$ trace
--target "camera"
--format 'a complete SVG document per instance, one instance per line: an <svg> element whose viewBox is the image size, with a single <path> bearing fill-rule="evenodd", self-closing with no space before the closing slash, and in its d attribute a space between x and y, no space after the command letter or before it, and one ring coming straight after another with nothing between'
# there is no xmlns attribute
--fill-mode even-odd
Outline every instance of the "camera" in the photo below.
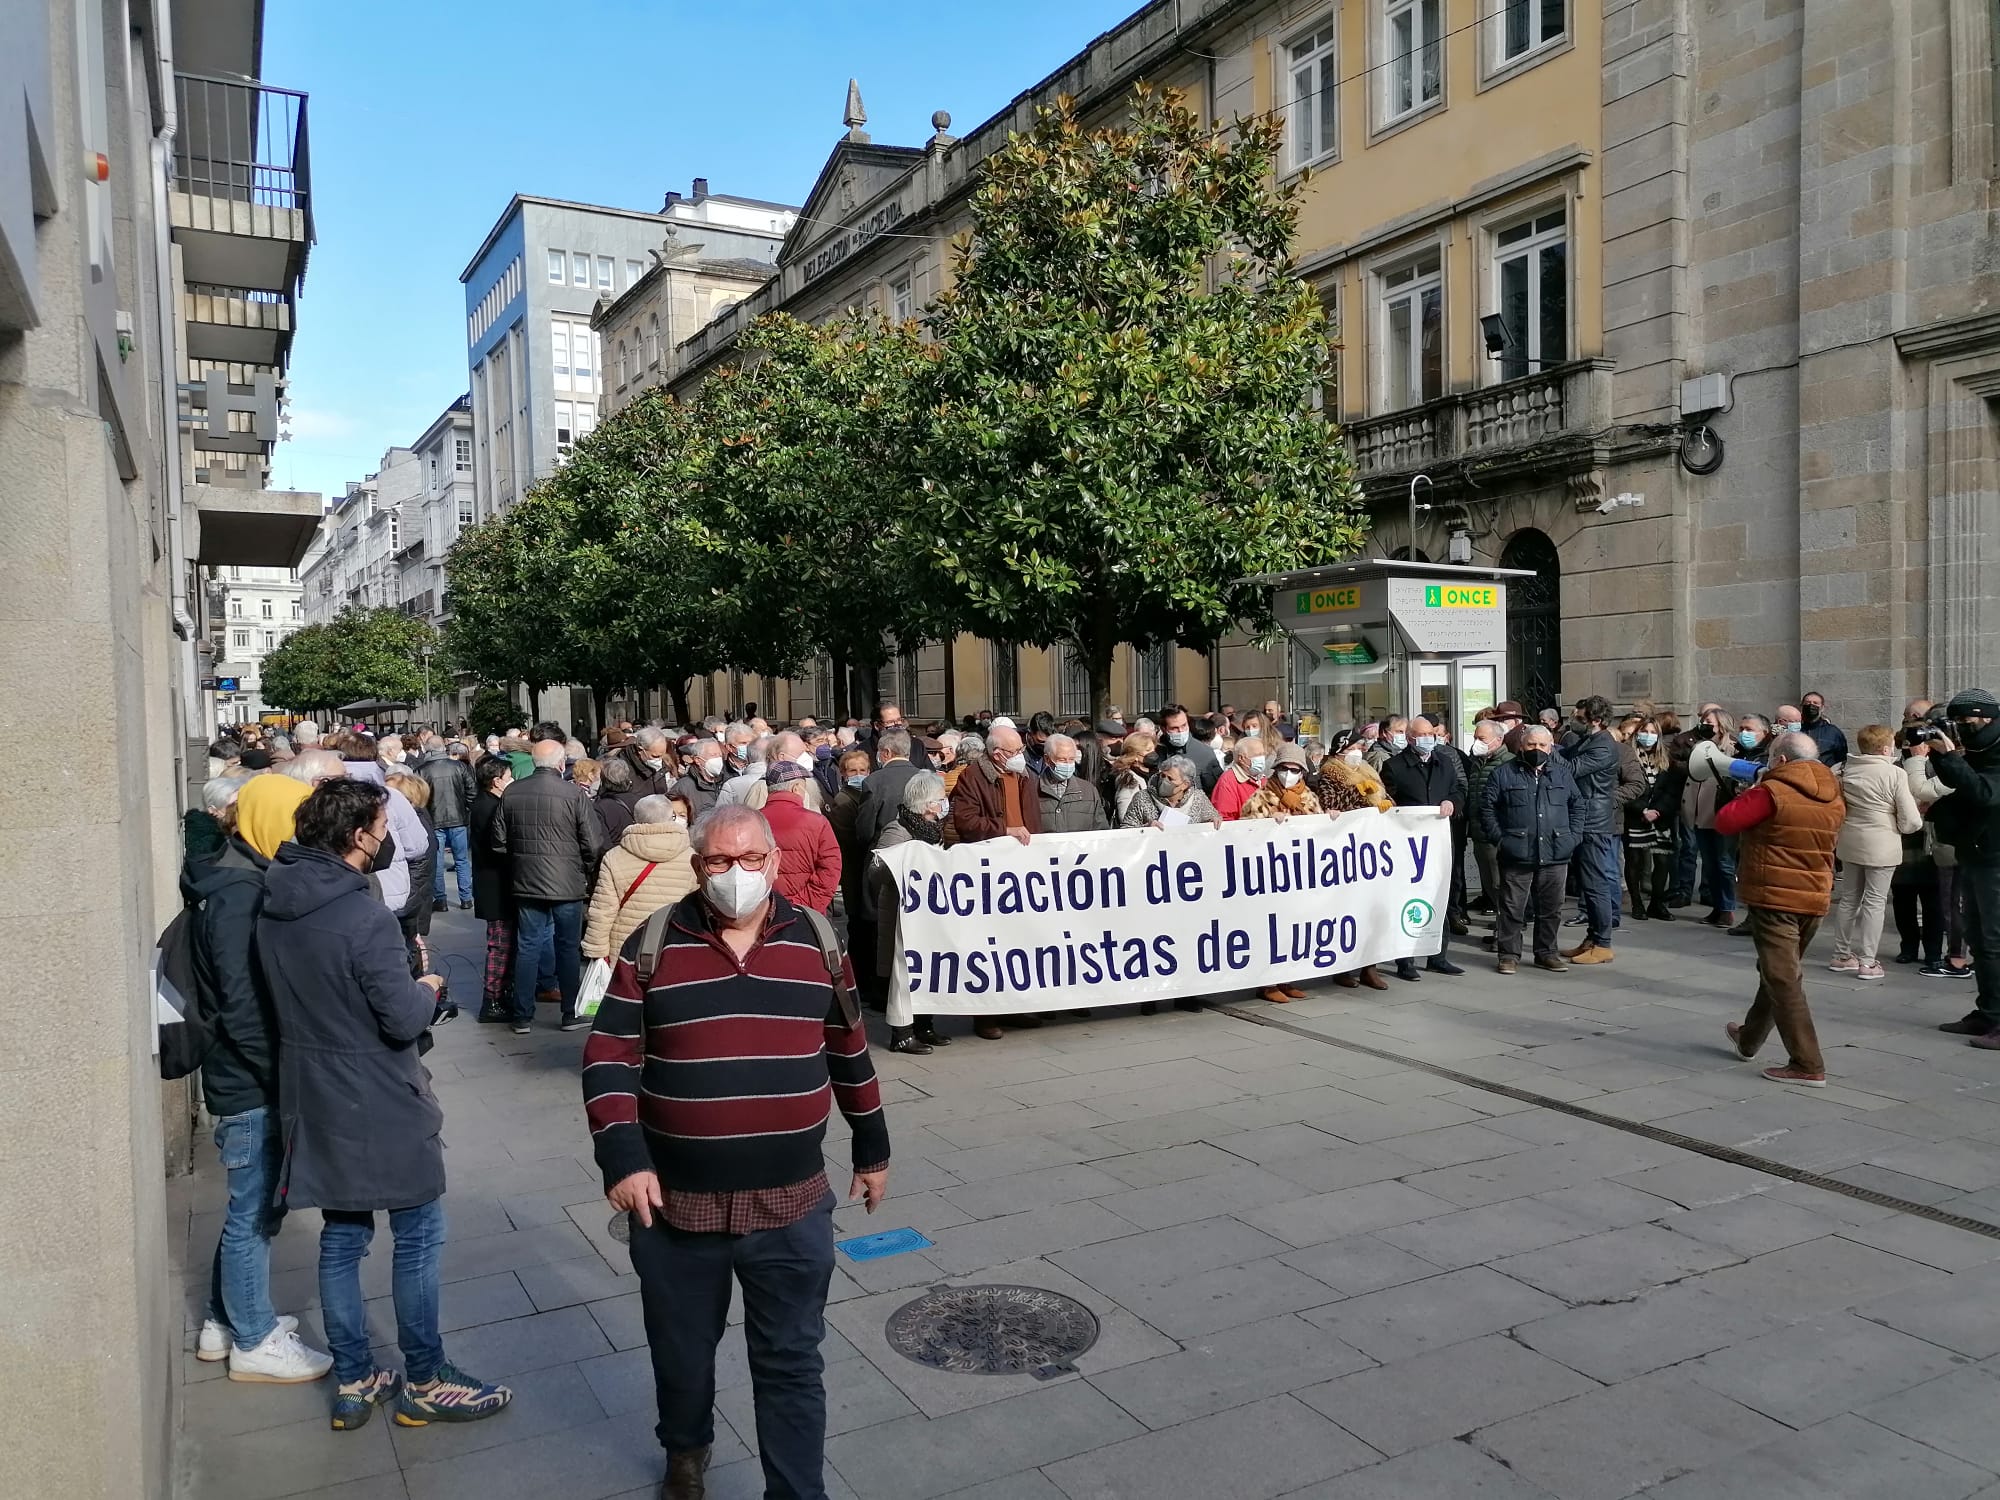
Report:
<svg viewBox="0 0 2000 1500"><path fill-rule="evenodd" d="M1905 750L1922 743L1934 743L1949 740L1950 736L1947 731L1949 721L1945 705L1939 704L1928 709L1921 720L1914 724L1904 726L1897 734L1897 744Z"/></svg>

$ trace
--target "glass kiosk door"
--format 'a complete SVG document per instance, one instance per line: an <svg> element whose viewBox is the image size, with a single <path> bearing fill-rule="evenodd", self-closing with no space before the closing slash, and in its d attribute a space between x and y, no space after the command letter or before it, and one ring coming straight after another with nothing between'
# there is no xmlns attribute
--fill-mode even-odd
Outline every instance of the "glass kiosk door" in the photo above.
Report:
<svg viewBox="0 0 2000 1500"><path fill-rule="evenodd" d="M1441 714L1448 726L1452 742L1462 749L1469 747L1474 716L1499 702L1502 662L1491 656L1470 656L1441 659L1424 659L1414 662L1414 689L1406 711L1412 715L1420 714L1435 721Z"/></svg>

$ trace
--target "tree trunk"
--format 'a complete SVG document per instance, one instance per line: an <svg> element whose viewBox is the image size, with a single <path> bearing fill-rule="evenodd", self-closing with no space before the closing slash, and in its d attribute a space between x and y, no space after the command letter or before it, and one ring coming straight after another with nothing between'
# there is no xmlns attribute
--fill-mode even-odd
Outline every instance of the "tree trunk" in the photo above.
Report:
<svg viewBox="0 0 2000 1500"><path fill-rule="evenodd" d="M688 699L689 678L681 676L669 679L665 687L672 700L676 722L683 729L691 727L692 721Z"/></svg>
<svg viewBox="0 0 2000 1500"><path fill-rule="evenodd" d="M853 669L859 701L854 710L857 717L871 719L882 700L880 680L881 662L871 660L854 662Z"/></svg>
<svg viewBox="0 0 2000 1500"><path fill-rule="evenodd" d="M943 716L948 725L957 723L955 665L955 637L947 633L944 644L944 693Z"/></svg>
<svg viewBox="0 0 2000 1500"><path fill-rule="evenodd" d="M843 653L833 652L828 655L828 669L832 675L834 717L837 723L850 716L850 697L847 659Z"/></svg>
<svg viewBox="0 0 2000 1500"><path fill-rule="evenodd" d="M1086 628L1087 637L1080 643L1084 652L1089 681L1093 727L1108 716L1112 663L1118 636L1117 621L1107 602L1101 602L1093 610Z"/></svg>
<svg viewBox="0 0 2000 1500"><path fill-rule="evenodd" d="M595 716L595 723L592 727L592 741L600 734L603 727L608 721L608 705L612 690L611 685L592 685L591 691Z"/></svg>

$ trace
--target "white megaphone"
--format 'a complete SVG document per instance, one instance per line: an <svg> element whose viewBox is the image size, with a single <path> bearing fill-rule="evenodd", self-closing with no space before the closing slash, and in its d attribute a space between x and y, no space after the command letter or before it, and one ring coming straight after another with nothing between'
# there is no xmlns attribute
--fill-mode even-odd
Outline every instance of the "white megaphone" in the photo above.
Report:
<svg viewBox="0 0 2000 1500"><path fill-rule="evenodd" d="M1727 778L1745 782L1752 781L1763 768L1758 762L1731 757L1723 747L1713 741L1704 741L1695 745L1690 753L1689 774L1694 781L1703 782Z"/></svg>

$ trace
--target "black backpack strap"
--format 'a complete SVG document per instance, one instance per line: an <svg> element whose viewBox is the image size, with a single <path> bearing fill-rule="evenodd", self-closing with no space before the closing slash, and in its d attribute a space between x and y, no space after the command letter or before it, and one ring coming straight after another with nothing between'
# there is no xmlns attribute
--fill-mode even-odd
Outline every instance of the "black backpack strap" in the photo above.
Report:
<svg viewBox="0 0 2000 1500"><path fill-rule="evenodd" d="M861 1016L856 995L845 983L843 958L838 937L829 919L821 911L800 905L797 910L813 931L834 993L834 999L844 1024L850 1031L861 1025Z"/></svg>

